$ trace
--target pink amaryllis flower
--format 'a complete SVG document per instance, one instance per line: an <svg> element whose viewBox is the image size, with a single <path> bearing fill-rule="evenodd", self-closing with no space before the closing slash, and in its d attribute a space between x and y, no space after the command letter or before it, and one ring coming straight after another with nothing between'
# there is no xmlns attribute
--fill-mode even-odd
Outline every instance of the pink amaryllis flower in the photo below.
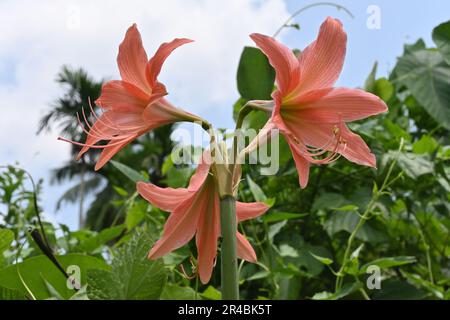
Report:
<svg viewBox="0 0 450 320"><path fill-rule="evenodd" d="M303 51L297 58L289 48L270 37L259 34L252 34L251 37L266 56L276 72L276 79L277 89L272 93L273 107L272 116L260 134L260 138L268 137L273 129L278 129L288 142L295 161L301 187L305 188L308 182L310 164L324 164L333 162L342 155L349 160L358 164L376 167L376 158L361 137L349 130L345 123L361 119L387 111L387 106L381 99L374 95L358 89L340 88L333 87L342 69L345 57L347 36L340 21L329 17L321 26L318 38Z"/></svg>
<svg viewBox="0 0 450 320"><path fill-rule="evenodd" d="M104 112L98 117L90 107L96 121L93 125L89 123L83 111L83 116L86 123L87 130L78 118L80 124L87 135L86 143L77 143L63 138L59 139L83 146L78 155L77 160L90 148L99 148L103 150L94 170L99 169L121 149L141 135L163 125L180 121L201 122L201 118L184 111L175 107L163 97L167 94L165 86L156 80L164 62L174 49L193 40L186 39L175 39L168 43L163 43L152 58L148 60L137 25L133 24L127 31L124 39L120 46L117 61L122 80L115 80L105 83L102 88L101 95L95 102ZM105 145L96 145L101 140L110 141Z"/></svg>
<svg viewBox="0 0 450 320"><path fill-rule="evenodd" d="M215 262L217 251L217 241L221 234L219 198L214 178L210 173L210 165L204 154L203 160L198 166L196 172L191 178L188 187L176 189L170 188L162 188L150 183L138 182L137 189L140 195L155 206L171 213L164 227L162 237L155 244L147 256L151 259L157 259L184 245L196 235L196 243L198 254L198 262L197 271L202 283L207 283L210 279ZM267 211L269 206L263 202L248 203L236 202L236 213L238 222L257 217ZM244 260L255 263L257 259L255 252L245 236L236 230L237 244L237 256Z"/></svg>

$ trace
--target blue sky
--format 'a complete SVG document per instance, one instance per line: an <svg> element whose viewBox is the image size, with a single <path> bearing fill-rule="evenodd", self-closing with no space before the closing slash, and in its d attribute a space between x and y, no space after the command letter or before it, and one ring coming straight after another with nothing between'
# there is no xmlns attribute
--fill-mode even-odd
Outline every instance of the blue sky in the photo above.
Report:
<svg viewBox="0 0 450 320"><path fill-rule="evenodd" d="M293 11L314 1L274 0L238 0L222 1L186 0L150 1L138 0L126 2L115 0L64 2L52 0L1 0L0 5L0 21L9 28L0 35L0 105L3 115L0 119L0 164L19 162L33 173L36 178L44 178L46 182L42 202L48 217L55 221L66 223L72 228L76 228L76 207L68 206L55 215L54 209L56 200L71 184L53 187L48 184L50 169L59 166L69 158L68 146L56 141L57 131L35 138L38 119L62 91L53 80L61 64L84 67L96 78L119 78L115 61L118 46L128 26L137 21L149 56L160 43L181 35L193 38L196 42L179 49L165 64L160 80L168 87L172 103L205 117L217 127L229 128L233 126L231 107L238 95L235 85L235 73L242 46L252 44L248 36L253 31L272 35ZM346 62L338 86L361 87L375 60L379 62L379 76L386 76L403 50L403 45L422 38L431 46L431 31L438 24L450 19L450 1L444 0L421 1L417 0L343 0L336 2L346 7L355 15L354 19L332 7L317 7L305 12L294 20L301 25L301 30L285 29L278 38L292 48L303 48L316 37L321 22L328 16L340 18L349 36ZM380 10L380 29L368 29L366 23L368 18L367 7L376 5Z"/></svg>

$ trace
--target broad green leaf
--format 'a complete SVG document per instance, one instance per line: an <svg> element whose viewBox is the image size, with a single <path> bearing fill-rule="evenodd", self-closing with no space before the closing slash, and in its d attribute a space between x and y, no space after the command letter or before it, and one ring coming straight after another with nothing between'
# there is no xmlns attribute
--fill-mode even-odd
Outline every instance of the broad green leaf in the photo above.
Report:
<svg viewBox="0 0 450 320"><path fill-rule="evenodd" d="M205 291L201 294L203 298L211 300L220 300L221 298L221 292L217 290L217 289L210 285L209 285Z"/></svg>
<svg viewBox="0 0 450 320"><path fill-rule="evenodd" d="M437 141L432 137L428 135L423 135L420 140L416 141L413 145L413 152L416 154L421 154L432 153L437 149L439 145Z"/></svg>
<svg viewBox="0 0 450 320"><path fill-rule="evenodd" d="M273 212L262 216L262 220L267 223L279 222L280 221L295 219L299 219L308 215L307 213L302 214L300 213L277 212L276 212Z"/></svg>
<svg viewBox="0 0 450 320"><path fill-rule="evenodd" d="M424 50L419 50L399 58L396 70L397 77L396 81L406 86L415 98L432 117L439 123L450 130L450 67L443 59L440 53L436 51Z"/></svg>
<svg viewBox="0 0 450 320"><path fill-rule="evenodd" d="M257 99L262 100L266 100L271 99L271 93L273 89L275 77L275 72L269 63L267 58L259 49L252 47L245 47L241 55L237 75L237 82L238 90L241 96L242 97L248 100L253 100Z"/></svg>
<svg viewBox="0 0 450 320"><path fill-rule="evenodd" d="M414 286L405 281L402 281L394 279L389 279L382 282L380 290L374 290L373 295L374 300L417 300L424 299L427 294L423 291L418 289Z"/></svg>
<svg viewBox="0 0 450 320"><path fill-rule="evenodd" d="M37 299L46 299L50 297L45 283L43 278L47 280L65 299L73 295L75 291L67 287L67 280L63 275L46 256L40 255L28 259L16 265L12 265L0 271L0 286L18 290L26 295L26 291L18 275L17 270L19 270L22 277L25 282ZM62 256L58 256L57 259L64 268L71 266L80 267L81 285L86 284L86 275L89 269L100 269L105 270L109 268L104 261L96 257L80 254L69 254Z"/></svg>
<svg viewBox="0 0 450 320"><path fill-rule="evenodd" d="M381 269L385 269L404 265L414 263L417 261L415 257L409 256L399 256L397 257L391 257L381 258L368 263L361 267L360 272L360 274L364 274L367 270L368 267L373 266L377 266Z"/></svg>
<svg viewBox="0 0 450 320"><path fill-rule="evenodd" d="M446 62L450 65L450 21L441 24L434 29L432 34L433 40L436 44L439 50L439 51L443 56Z"/></svg>
<svg viewBox="0 0 450 320"><path fill-rule="evenodd" d="M402 138L407 141L410 141L411 139L411 135L400 126L399 125L392 122L391 120L387 119L386 119L385 123L385 127L392 136L396 138Z"/></svg>
<svg viewBox="0 0 450 320"><path fill-rule="evenodd" d="M298 257L285 257L284 259L288 264L288 269L284 270L283 274L290 275L297 275L310 277L314 277L320 274L324 269L325 265L312 256L311 253L319 257L331 257L330 252L325 248L321 246L314 246L307 243L303 243L300 247L294 249L298 252ZM295 270L297 272L292 272Z"/></svg>
<svg viewBox="0 0 450 320"><path fill-rule="evenodd" d="M153 243L148 234L143 231L136 231L134 235L131 239L116 250L110 271L106 270L91 270L88 274L88 298L93 299L139 300L144 300L159 299L166 282L167 276L162 260L151 261L147 258L147 254Z"/></svg>
<svg viewBox="0 0 450 320"><path fill-rule="evenodd" d="M138 172L128 166L114 160L110 160L110 163L123 174L135 183L139 181L147 181L147 179Z"/></svg>
<svg viewBox="0 0 450 320"><path fill-rule="evenodd" d="M378 96L384 101L387 102L391 99L394 94L395 90L394 86L388 79L384 78L381 78L376 80L374 93Z"/></svg>
<svg viewBox="0 0 450 320"><path fill-rule="evenodd" d="M413 44L405 44L404 47L404 54L413 53L413 52L422 50L426 49L426 45L423 39L419 39Z"/></svg>
<svg viewBox="0 0 450 320"><path fill-rule="evenodd" d="M349 201L342 195L338 193L331 193L325 192L321 194L314 200L312 211L315 211L323 209L329 209L343 206L349 203Z"/></svg>
<svg viewBox="0 0 450 320"><path fill-rule="evenodd" d="M398 166L404 171L406 175L414 179L416 179L422 175L429 174L433 173L434 169L433 164L428 157L411 153L400 153L397 160ZM384 156L390 159L397 157L397 152L390 152Z"/></svg>
<svg viewBox="0 0 450 320"><path fill-rule="evenodd" d="M134 202L130 209L127 212L125 220L125 224L127 228L127 230L131 230L132 229L140 223L145 218L147 205L146 204L144 209L143 205L144 203L140 201L136 201L138 202Z"/></svg>
<svg viewBox="0 0 450 320"><path fill-rule="evenodd" d="M192 175L193 169L190 167L178 167L172 166L174 167L169 168L166 174L166 178L162 181L165 183L170 187L175 188L185 187L187 184L191 175Z"/></svg>
<svg viewBox="0 0 450 320"><path fill-rule="evenodd" d="M118 291L122 289L122 285L118 278L113 272L106 270L88 270L88 280L87 295L90 300L117 300L121 299L121 293Z"/></svg>
<svg viewBox="0 0 450 320"><path fill-rule="evenodd" d="M16 289L10 289L0 286L0 301L3 300L25 300L25 296L24 293Z"/></svg>
<svg viewBox="0 0 450 320"><path fill-rule="evenodd" d="M190 287L184 287L177 285L168 283L164 288L160 298L162 300L196 300L196 295L195 290L194 290ZM197 295L197 299L200 299L200 295Z"/></svg>
<svg viewBox="0 0 450 320"><path fill-rule="evenodd" d="M411 274L406 272L402 272L403 276L404 274L408 280L414 284L428 291L432 294L437 298L439 299L443 299L444 297L444 289L442 286L436 285L425 279L419 275L415 274Z"/></svg>
<svg viewBox="0 0 450 320"><path fill-rule="evenodd" d="M3 264L4 256L3 257L3 252L7 250L10 246L12 242L14 239L14 232L13 232L10 230L1 228L0 231L0 268Z"/></svg>
<svg viewBox="0 0 450 320"><path fill-rule="evenodd" d="M125 228L122 224L114 227L103 229L101 232L94 236L89 238L79 244L78 248L83 251L89 253L93 252L100 247L108 242L113 240L121 235Z"/></svg>
<svg viewBox="0 0 450 320"><path fill-rule="evenodd" d="M333 213L323 224L324 229L326 230L330 237L337 233L341 231L347 231L348 233L352 233L358 223L360 216L356 212L352 211L347 211L345 212L341 212ZM356 237L363 241L375 243L386 241L386 235L379 230L376 229L366 222L357 233Z"/></svg>
<svg viewBox="0 0 450 320"><path fill-rule="evenodd" d="M51 298L54 298L58 300L65 300L63 296L46 280L43 277L43 280L47 288L47 290Z"/></svg>
<svg viewBox="0 0 450 320"><path fill-rule="evenodd" d="M87 295L87 285L84 285L74 294L68 299L71 300L89 300L88 296Z"/></svg>
<svg viewBox="0 0 450 320"><path fill-rule="evenodd" d="M337 292L333 293L327 292L323 292L315 294L312 298L314 300L338 300L343 298L354 292L359 289L363 286L361 282L354 282L356 283L346 284Z"/></svg>

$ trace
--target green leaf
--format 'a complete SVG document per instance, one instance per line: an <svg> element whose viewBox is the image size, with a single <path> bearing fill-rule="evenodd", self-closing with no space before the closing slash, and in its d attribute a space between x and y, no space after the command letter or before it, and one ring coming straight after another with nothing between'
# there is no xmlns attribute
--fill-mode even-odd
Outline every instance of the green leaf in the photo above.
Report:
<svg viewBox="0 0 450 320"><path fill-rule="evenodd" d="M389 279L382 282L381 290L374 290L373 298L377 300L418 300L426 298L426 293L423 291L418 289L412 285L405 281L401 281L394 279Z"/></svg>
<svg viewBox="0 0 450 320"><path fill-rule="evenodd" d="M432 294L437 298L439 299L443 299L444 297L444 288L440 286L434 284L424 279L420 275L407 273L408 272L402 272L402 274L406 276L406 278L414 284L426 290Z"/></svg>
<svg viewBox="0 0 450 320"><path fill-rule="evenodd" d="M330 237L337 233L341 231L346 231L350 233L354 230L359 221L360 217L356 212L352 211L347 211L345 212L333 213L323 224L324 229L326 230ZM363 241L377 243L382 242L386 240L386 235L379 230L376 229L368 223L365 223L357 233L356 237Z"/></svg>
<svg viewBox="0 0 450 320"><path fill-rule="evenodd" d="M397 257L391 257L381 258L368 263L361 267L360 272L360 274L364 274L367 270L368 267L373 266L377 266L381 269L385 269L404 265L414 263L417 261L415 257L411 256L399 256Z"/></svg>
<svg viewBox="0 0 450 320"><path fill-rule="evenodd" d="M349 274L352 275L358 275L359 273L359 255L361 251L364 246L364 243L354 250L350 256L349 262L347 266L345 267L344 271Z"/></svg>
<svg viewBox="0 0 450 320"><path fill-rule="evenodd" d="M11 289L3 287L0 286L0 301L3 300L24 300L25 298L24 294L18 290Z"/></svg>
<svg viewBox="0 0 450 320"><path fill-rule="evenodd" d="M438 48L438 49L443 56L446 62L450 65L450 21L441 24L434 29L432 34L433 40L436 44Z"/></svg>
<svg viewBox="0 0 450 320"><path fill-rule="evenodd" d="M404 54L407 54L426 49L426 45L423 39L419 39L413 44L405 44L404 47Z"/></svg>
<svg viewBox="0 0 450 320"><path fill-rule="evenodd" d="M400 153L398 156L398 164L403 171L404 171L406 175L414 179L416 179L421 176L426 174L430 174L434 172L433 163L425 156L418 155L411 153ZM397 152L390 152L386 155L391 159L396 157Z"/></svg>
<svg viewBox="0 0 450 320"><path fill-rule="evenodd" d="M388 79L384 78L381 78L377 80L376 79L374 93L387 103L390 99L391 99L395 92L395 90L394 86Z"/></svg>
<svg viewBox="0 0 450 320"><path fill-rule="evenodd" d="M58 300L65 300L63 296L46 280L43 277L43 280L47 288L48 292L49 293L51 298L54 298Z"/></svg>
<svg viewBox="0 0 450 320"><path fill-rule="evenodd" d="M378 62L376 61L373 66L371 71L369 75L365 81L364 88L367 91L373 93L375 93L375 87L376 75L378 66Z"/></svg>
<svg viewBox="0 0 450 320"><path fill-rule="evenodd" d="M267 277L271 274L269 273L271 272L264 270L260 271L255 273L246 280L248 281L252 281L262 279Z"/></svg>
<svg viewBox="0 0 450 320"><path fill-rule="evenodd" d="M106 270L88 270L88 280L87 295L90 300L112 300L114 299L119 300L121 296L118 290L122 289L121 288L121 284L118 278L113 272Z"/></svg>
<svg viewBox="0 0 450 320"><path fill-rule="evenodd" d="M255 100L253 99L266 100L271 99L271 94L273 89L275 77L275 72L269 63L267 58L259 49L252 47L245 47L241 55L237 75L237 84L240 95L247 100Z"/></svg>
<svg viewBox="0 0 450 320"><path fill-rule="evenodd" d="M87 285L84 285L74 294L68 299L71 300L89 300L88 296L87 295Z"/></svg>
<svg viewBox="0 0 450 320"><path fill-rule="evenodd" d="M316 255L311 252L310 251L310 255L320 262L326 265L331 265L333 262L333 260L329 258L323 257Z"/></svg>
<svg viewBox="0 0 450 320"><path fill-rule="evenodd" d="M359 209L359 207L358 206L349 204L350 205L346 205L338 208L333 208L333 210L338 211L358 211Z"/></svg>
<svg viewBox="0 0 450 320"><path fill-rule="evenodd" d="M166 174L166 178L162 181L165 183L170 187L175 188L185 187L193 171L191 167L178 167L172 166L174 167L169 168Z"/></svg>
<svg viewBox="0 0 450 320"><path fill-rule="evenodd" d="M190 287L184 287L177 285L168 283L164 288L160 298L162 300L196 300L196 295L195 290L194 290ZM198 298L200 297L198 294Z"/></svg>
<svg viewBox="0 0 450 320"><path fill-rule="evenodd" d="M308 215L307 213L302 214L298 213L278 212L273 212L262 216L262 220L267 223L270 223L282 221L286 220L297 219L304 217Z"/></svg>
<svg viewBox="0 0 450 320"><path fill-rule="evenodd" d="M334 293L326 292L317 293L311 298L314 300L336 300L341 299L345 297L359 289L363 287L361 282L354 282L356 283L346 284L338 291Z"/></svg>
<svg viewBox="0 0 450 320"><path fill-rule="evenodd" d="M65 299L73 295L75 290L68 288L65 277L46 256L40 255L28 259L18 264L10 266L0 271L0 286L6 287L12 289L18 290L26 295L26 290L21 282L17 271L19 271L25 282L37 299L46 299L51 297L43 278L47 280ZM81 285L85 285L87 270L94 269L100 269L105 270L109 268L104 261L98 258L91 256L79 254L69 254L62 256L58 256L57 259L64 268L71 266L75 266L80 267Z"/></svg>
<svg viewBox="0 0 450 320"><path fill-rule="evenodd" d="M203 298L211 300L221 300L221 292L217 290L217 289L210 285L211 286L208 286L206 290L201 294Z"/></svg>
<svg viewBox="0 0 450 320"><path fill-rule="evenodd" d="M439 123L450 130L450 66L444 60L440 53L436 51L424 50L420 50L406 55L400 58L396 67L397 81L401 84L405 85L416 99L431 116Z"/></svg>
<svg viewBox="0 0 450 320"><path fill-rule="evenodd" d="M128 192L122 188L117 186L113 186L114 189L120 196L124 197L128 196Z"/></svg>
<svg viewBox="0 0 450 320"><path fill-rule="evenodd" d="M153 243L148 234L142 231L136 231L131 239L116 250L112 263L112 267L111 271L103 270L91 270L88 274L88 298L93 299L138 300L144 300L159 299L166 282L167 276L162 260L155 261L147 259L147 254Z"/></svg>
<svg viewBox="0 0 450 320"><path fill-rule="evenodd" d="M128 166L114 160L110 160L110 163L118 170L132 181L134 182L143 181L147 182L147 179L138 172Z"/></svg>
<svg viewBox="0 0 450 320"><path fill-rule="evenodd" d="M83 241L78 247L81 250L89 253L93 252L100 247L108 242L113 240L121 235L125 228L122 224L114 227L104 229L98 234Z"/></svg>
<svg viewBox="0 0 450 320"><path fill-rule="evenodd" d="M298 251L291 246L287 244L283 244L279 246L280 255L283 257L291 257L295 258L299 256L299 255Z"/></svg>
<svg viewBox="0 0 450 320"><path fill-rule="evenodd" d="M7 250L10 246L12 242L14 239L14 232L13 232L10 230L1 228L0 231L0 268L3 264L4 256L3 257L3 252Z"/></svg>
<svg viewBox="0 0 450 320"><path fill-rule="evenodd" d="M136 226L145 218L146 212L146 208L143 208L142 204L144 203L139 201L138 202L134 202L130 209L127 212L125 220L125 224L127 228L127 230L131 230L132 229ZM145 206L147 206L146 203Z"/></svg>
<svg viewBox="0 0 450 320"><path fill-rule="evenodd" d="M413 152L416 154L420 154L433 153L438 147L439 146L436 140L432 137L428 135L423 135L420 140L416 141L413 145Z"/></svg>
<svg viewBox="0 0 450 320"><path fill-rule="evenodd" d="M251 192L255 200L263 202L267 200L267 198L266 196L260 187L253 181L249 175L247 175L246 178Z"/></svg>
<svg viewBox="0 0 450 320"><path fill-rule="evenodd" d="M268 236L271 241L272 241L275 236L280 232L282 228L286 225L287 221L288 220L284 220L284 221L279 222L271 225L269 228Z"/></svg>

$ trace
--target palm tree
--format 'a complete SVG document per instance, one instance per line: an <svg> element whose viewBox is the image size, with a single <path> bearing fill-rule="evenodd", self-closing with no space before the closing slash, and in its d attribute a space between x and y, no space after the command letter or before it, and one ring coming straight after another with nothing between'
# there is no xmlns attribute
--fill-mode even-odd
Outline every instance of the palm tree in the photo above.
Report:
<svg viewBox="0 0 450 320"><path fill-rule="evenodd" d="M69 138L74 141L82 141L84 134L82 128L78 125L77 114L81 114L83 108L89 106L90 100L93 101L99 97L103 81L96 81L81 68L77 69L73 69L67 66L63 66L56 79L59 84L65 88L64 94L51 105L51 110L40 119L38 134L56 127L61 135ZM98 188L101 183L101 176L95 173L93 169L97 155L94 151L84 155L79 162L75 161L75 155L79 149L72 144L71 149L72 158L66 164L52 171L51 183L61 183L72 179L77 176L79 177L79 183L66 191L57 203L57 211L63 202L79 202L79 226L82 227L84 223L84 200L86 192Z"/></svg>

